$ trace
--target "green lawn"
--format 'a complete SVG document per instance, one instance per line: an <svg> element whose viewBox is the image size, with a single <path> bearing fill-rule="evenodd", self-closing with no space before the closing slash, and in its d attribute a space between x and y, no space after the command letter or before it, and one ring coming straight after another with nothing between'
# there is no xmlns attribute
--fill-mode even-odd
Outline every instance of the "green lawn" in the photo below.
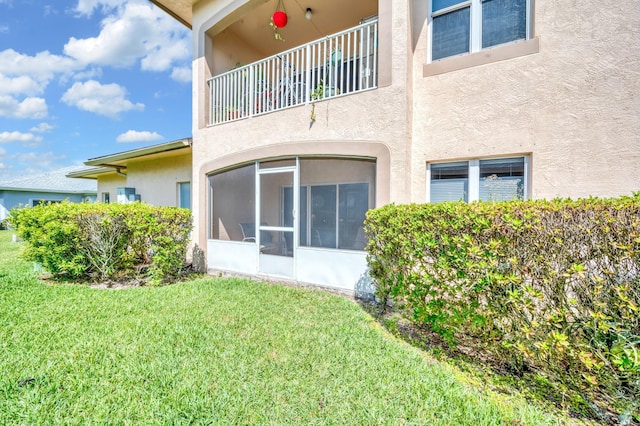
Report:
<svg viewBox="0 0 640 426"><path fill-rule="evenodd" d="M36 279L33 266L17 257L22 244L12 243L10 231L0 231L0 424L326 424L517 425L565 423L517 397L474 389L456 369L438 362L386 333L354 301L324 292L260 283L247 280L206 278L159 288L138 288L123 290L99 290L77 285L44 285Z"/></svg>

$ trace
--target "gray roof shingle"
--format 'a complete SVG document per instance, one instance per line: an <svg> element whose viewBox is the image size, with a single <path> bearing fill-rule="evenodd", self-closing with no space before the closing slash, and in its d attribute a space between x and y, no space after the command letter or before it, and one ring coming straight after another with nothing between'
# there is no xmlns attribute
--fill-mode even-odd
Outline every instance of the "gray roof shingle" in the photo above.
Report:
<svg viewBox="0 0 640 426"><path fill-rule="evenodd" d="M48 192L88 193L97 193L97 180L89 179L68 178L66 175L74 171L85 169L87 166L71 166L68 167L30 176L17 178L9 180L0 181L0 190L12 190Z"/></svg>

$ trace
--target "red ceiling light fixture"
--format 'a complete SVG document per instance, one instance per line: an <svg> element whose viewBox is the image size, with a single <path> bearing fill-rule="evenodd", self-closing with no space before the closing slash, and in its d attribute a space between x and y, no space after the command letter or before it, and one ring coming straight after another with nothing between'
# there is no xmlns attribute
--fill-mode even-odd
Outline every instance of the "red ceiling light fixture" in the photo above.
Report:
<svg viewBox="0 0 640 426"><path fill-rule="evenodd" d="M275 26L279 28L282 28L286 26L288 19L287 15L285 11L284 11L279 10L275 11L272 17Z"/></svg>
<svg viewBox="0 0 640 426"><path fill-rule="evenodd" d="M274 31L274 35L275 39L279 40L284 41L284 40L279 33L278 30L286 26L288 21L288 17L286 13L284 6L284 0L279 0L276 9L271 18L270 25Z"/></svg>

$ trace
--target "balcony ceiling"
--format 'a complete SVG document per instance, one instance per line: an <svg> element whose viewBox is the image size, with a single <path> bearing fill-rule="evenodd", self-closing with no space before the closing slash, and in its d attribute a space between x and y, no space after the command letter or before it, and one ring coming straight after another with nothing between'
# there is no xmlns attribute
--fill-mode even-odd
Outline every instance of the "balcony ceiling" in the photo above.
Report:
<svg viewBox="0 0 640 426"><path fill-rule="evenodd" d="M362 19L377 14L378 0L361 0L357 1L333 0L284 0L284 5L288 18L287 26L278 30L284 41L275 39L273 30L270 26L271 17L276 9L279 0L270 0L266 2L256 2L257 6L249 11L229 26L225 31L230 31L250 46L259 47L263 55L270 55L291 48L358 25ZM310 20L305 19L306 8L312 8L312 16Z"/></svg>
<svg viewBox="0 0 640 426"><path fill-rule="evenodd" d="M270 19L278 4L278 0L263 0L250 2L251 8L223 31L230 31L251 46L260 46L263 54L268 55L282 51L348 28L355 26L364 18L377 14L377 8L378 0L284 0L284 4L288 17L288 25L279 31L285 41L276 40L272 29L269 25ZM180 22L191 29L192 23L192 7L203 0L149 0L154 4L164 10ZM312 8L312 20L307 20L304 14L307 8Z"/></svg>

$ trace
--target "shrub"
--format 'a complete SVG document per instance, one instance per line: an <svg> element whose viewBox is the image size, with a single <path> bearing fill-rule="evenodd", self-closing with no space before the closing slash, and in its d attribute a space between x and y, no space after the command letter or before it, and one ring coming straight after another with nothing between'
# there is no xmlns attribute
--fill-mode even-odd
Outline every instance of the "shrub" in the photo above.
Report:
<svg viewBox="0 0 640 426"><path fill-rule="evenodd" d="M518 372L532 371L545 373L559 388L574 391L591 404L605 405L602 399L628 414L637 408L640 393L640 196L615 199L559 200L492 203L448 203L421 205L391 205L369 212L366 223L370 267L378 283L377 296L384 301L390 298L407 308L415 321L427 324L453 344L471 344Z"/></svg>
<svg viewBox="0 0 640 426"><path fill-rule="evenodd" d="M170 207L156 207L141 203L121 205L117 204L74 204L66 202L13 210L11 214L11 220L20 236L28 243L24 255L29 259L40 263L55 276L66 276L73 279L109 280L136 275L139 270L146 269L152 283L158 284L177 275L184 265L191 226L191 214L189 210Z"/></svg>

